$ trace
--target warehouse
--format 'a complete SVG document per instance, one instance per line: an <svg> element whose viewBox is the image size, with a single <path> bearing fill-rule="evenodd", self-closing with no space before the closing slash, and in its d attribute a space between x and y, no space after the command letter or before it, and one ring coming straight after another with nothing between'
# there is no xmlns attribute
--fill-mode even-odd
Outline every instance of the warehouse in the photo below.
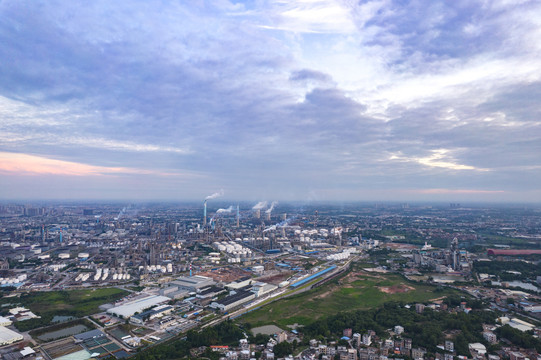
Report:
<svg viewBox="0 0 541 360"><path fill-rule="evenodd" d="M211 303L210 307L217 309L224 312L241 305L255 298L255 294L251 292L243 291L237 291L237 293L226 297L222 299Z"/></svg>
<svg viewBox="0 0 541 360"><path fill-rule="evenodd" d="M181 277L169 283L170 286L175 286L179 288L179 290L184 290L188 291L195 292L199 289L210 286L216 284L211 278L203 276L196 275L189 277Z"/></svg>
<svg viewBox="0 0 541 360"><path fill-rule="evenodd" d="M14 331L2 326L0 326L0 346L11 344L17 341L19 341L23 340L23 336L20 334Z"/></svg>
<svg viewBox="0 0 541 360"><path fill-rule="evenodd" d="M9 319L2 316L0 316L0 326L8 326L12 324L12 321Z"/></svg>
<svg viewBox="0 0 541 360"><path fill-rule="evenodd" d="M252 292L258 297L262 296L268 293L273 291L278 288L276 285L266 283L262 282L256 282L252 287L251 292Z"/></svg>
<svg viewBox="0 0 541 360"><path fill-rule="evenodd" d="M107 313L114 315L118 317L127 319L136 313L140 313L149 308L153 306L165 303L171 300L169 298L164 296L154 295L153 296L149 296L133 301L124 304L107 310Z"/></svg>
<svg viewBox="0 0 541 360"><path fill-rule="evenodd" d="M169 297L171 299L178 299L189 295L190 292L196 292L200 289L214 285L215 283L212 279L207 277L196 275L197 276L185 277L181 277L175 280L168 283L166 287L160 290L160 295Z"/></svg>
<svg viewBox="0 0 541 360"><path fill-rule="evenodd" d="M137 324L143 325L145 321L149 320L153 320L154 318L161 317L165 315L169 314L175 309L171 306L167 305L162 305L130 317L130 322Z"/></svg>

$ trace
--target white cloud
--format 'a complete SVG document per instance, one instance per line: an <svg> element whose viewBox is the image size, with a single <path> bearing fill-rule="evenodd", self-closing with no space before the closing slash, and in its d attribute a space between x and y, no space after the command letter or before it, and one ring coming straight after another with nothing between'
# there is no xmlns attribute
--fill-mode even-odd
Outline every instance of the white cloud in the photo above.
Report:
<svg viewBox="0 0 541 360"><path fill-rule="evenodd" d="M447 149L436 149L431 151L432 154L427 156L421 157L411 157L405 156L399 153L397 154L392 154L389 158L389 160L394 160L404 162L414 162L430 168L442 168L452 170L467 170L486 171L490 171L487 169L474 167L474 166L462 164L457 163L450 155L451 151Z"/></svg>

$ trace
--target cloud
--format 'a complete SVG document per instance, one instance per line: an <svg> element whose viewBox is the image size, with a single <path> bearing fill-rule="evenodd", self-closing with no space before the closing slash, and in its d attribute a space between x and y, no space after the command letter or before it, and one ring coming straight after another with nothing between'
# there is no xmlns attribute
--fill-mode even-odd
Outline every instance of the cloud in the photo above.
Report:
<svg viewBox="0 0 541 360"><path fill-rule="evenodd" d="M292 72L289 79L292 81L312 81L326 83L331 82L332 78L328 75L324 73L307 69Z"/></svg>
<svg viewBox="0 0 541 360"><path fill-rule="evenodd" d="M171 176L190 179L200 178L200 175L187 172L184 173L122 167L115 167L99 166L62 160L53 159L27 154L0 152L0 171L6 175L30 175L32 176L43 175L93 177L96 176L115 176L135 174L136 175Z"/></svg>
<svg viewBox="0 0 541 360"><path fill-rule="evenodd" d="M261 27L269 29L288 31L299 33L350 33L354 31L355 27L350 9L347 5L341 3L336 1L324 0L311 0L309 1L282 1L274 2L270 9L271 16L269 16L271 22L267 24L262 24Z"/></svg>
<svg viewBox="0 0 541 360"><path fill-rule="evenodd" d="M177 173L159 172L143 169L138 169L122 167L111 167L97 166L86 164L47 158L26 154L21 154L0 152L0 171L8 174L21 174L38 175L43 174L52 175L75 176L100 176L107 175L130 174L153 175L165 176L182 175Z"/></svg>
<svg viewBox="0 0 541 360"><path fill-rule="evenodd" d="M415 162L428 167L443 168L453 170L467 170L488 171L488 169L477 168L473 166L455 163L449 156L450 151L447 149L437 149L431 151L431 155L423 157L408 157L398 154L394 154L390 156L389 160L394 160L408 162Z"/></svg>
<svg viewBox="0 0 541 360"><path fill-rule="evenodd" d="M506 192L502 190L485 190L465 189L422 189L418 190L409 190L414 193L427 194L482 194L498 194Z"/></svg>
<svg viewBox="0 0 541 360"><path fill-rule="evenodd" d="M427 189L471 189L538 194L540 173L541 131L539 100L541 92L541 26L536 16L541 10L539 2L403 2L388 0L359 2L316 0L232 3L227 1L186 4L165 2L117 2L97 1L87 4L50 1L32 5L10 0L0 3L0 58L6 60L0 71L0 150L10 167L9 176L32 173L30 165L38 162L14 154L44 158L44 173L59 171L68 176L114 179L112 168L133 176L130 191L137 194L137 173L160 181L144 183L147 192L165 197L170 193L179 198L203 199L209 188L226 188L228 196L249 199L309 198L312 193L331 197L368 196L374 193L390 197L419 185ZM162 178L161 173L202 175L208 180L181 187ZM109 195L119 191L128 196L127 187L111 180L109 189L105 181L100 189ZM9 191L24 193L24 187L13 180Z"/></svg>

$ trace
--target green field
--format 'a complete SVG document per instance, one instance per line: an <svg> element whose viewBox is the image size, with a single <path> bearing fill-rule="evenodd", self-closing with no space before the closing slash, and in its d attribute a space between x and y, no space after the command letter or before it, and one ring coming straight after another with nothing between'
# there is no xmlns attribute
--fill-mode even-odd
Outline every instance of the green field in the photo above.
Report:
<svg viewBox="0 0 541 360"><path fill-rule="evenodd" d="M115 301L129 294L127 291L115 288L101 288L99 289L93 289L62 291L38 292L24 293L18 298L4 298L0 299L0 304L13 304L8 307L19 305L28 308L33 312L41 317L41 319L33 319L14 323L19 330L23 331L43 326L49 325L52 318L56 315L68 315L76 317L82 317L99 312L99 306L106 303Z"/></svg>
<svg viewBox="0 0 541 360"><path fill-rule="evenodd" d="M320 287L289 298L279 300L247 314L239 318L239 322L248 323L252 326L259 326L267 324L274 324L282 327L295 323L306 325L319 318L335 314L341 311L368 309L378 307L389 301L400 301L409 303L422 302L456 293L455 290L410 282L395 274L374 274L361 271L350 273L338 281L333 281Z"/></svg>

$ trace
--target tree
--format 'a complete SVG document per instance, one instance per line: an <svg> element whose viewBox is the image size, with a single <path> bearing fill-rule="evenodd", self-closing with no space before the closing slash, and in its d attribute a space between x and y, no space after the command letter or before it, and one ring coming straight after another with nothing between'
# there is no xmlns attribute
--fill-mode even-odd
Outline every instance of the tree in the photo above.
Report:
<svg viewBox="0 0 541 360"><path fill-rule="evenodd" d="M279 358L284 357L290 354L292 354L293 350L293 348L292 344L286 341L284 341L274 346L273 351L275 355L275 357Z"/></svg>

